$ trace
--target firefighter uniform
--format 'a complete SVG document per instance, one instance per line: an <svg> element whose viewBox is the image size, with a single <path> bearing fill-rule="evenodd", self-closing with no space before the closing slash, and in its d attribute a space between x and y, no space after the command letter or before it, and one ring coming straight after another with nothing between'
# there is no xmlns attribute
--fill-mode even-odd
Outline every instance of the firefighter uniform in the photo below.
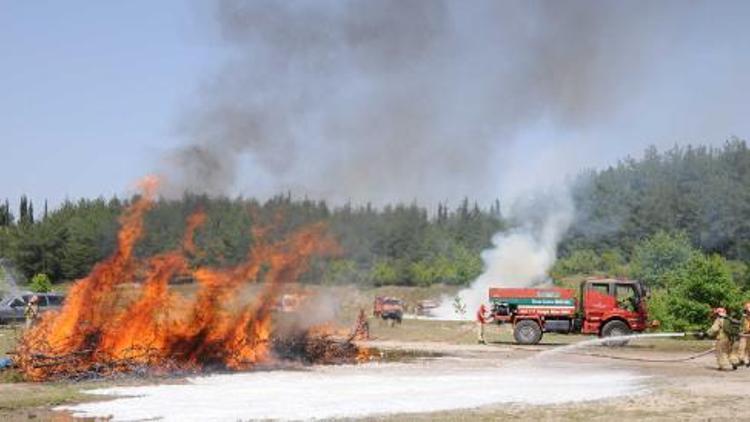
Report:
<svg viewBox="0 0 750 422"><path fill-rule="evenodd" d="M731 323L726 316L726 312L717 311L717 315L712 326L706 333L709 337L716 337L715 350L717 364L720 370L732 370L736 368L732 361L732 340L725 329L724 325Z"/></svg>
<svg viewBox="0 0 750 422"><path fill-rule="evenodd" d="M478 343L482 344L486 344L484 336L484 326L488 321L489 318L484 304L481 304L478 310L476 315L477 329Z"/></svg>
<svg viewBox="0 0 750 422"><path fill-rule="evenodd" d="M750 341L750 303L746 303L740 325L740 331L738 343L738 349L737 351L739 363L750 367L750 349L748 344Z"/></svg>
<svg viewBox="0 0 750 422"><path fill-rule="evenodd" d="M25 323L27 329L31 327L38 317L39 315L38 298L36 295L31 297L24 310L24 314L26 325Z"/></svg>
<svg viewBox="0 0 750 422"><path fill-rule="evenodd" d="M367 318L365 314L364 309L360 309L360 311L357 319L352 337L357 340L369 340L370 338L369 324Z"/></svg>

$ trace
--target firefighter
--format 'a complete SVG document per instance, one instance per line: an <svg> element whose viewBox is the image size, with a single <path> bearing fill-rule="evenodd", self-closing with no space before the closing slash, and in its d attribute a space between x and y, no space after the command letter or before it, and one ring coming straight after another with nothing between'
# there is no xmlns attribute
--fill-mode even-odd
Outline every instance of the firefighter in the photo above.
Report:
<svg viewBox="0 0 750 422"><path fill-rule="evenodd" d="M716 338L715 351L717 362L719 370L735 370L737 367L731 356L732 348L732 339L730 335L730 326L731 322L727 315L727 311L720 307L713 310L715 317L712 327L705 333L707 337Z"/></svg>
<svg viewBox="0 0 750 422"><path fill-rule="evenodd" d="M479 344L486 344L486 341L484 337L484 325L492 320L492 316L488 313L484 304L480 304L480 306L476 314L477 327L478 341Z"/></svg>
<svg viewBox="0 0 750 422"><path fill-rule="evenodd" d="M750 351L747 343L750 342L750 302L745 302L743 310L743 314L740 325L740 329L738 345L738 358L739 364L743 364L747 367L750 367Z"/></svg>
<svg viewBox="0 0 750 422"><path fill-rule="evenodd" d="M356 322L353 337L358 340L369 340L370 338L369 324L366 317L364 309L361 308Z"/></svg>
<svg viewBox="0 0 750 422"><path fill-rule="evenodd" d="M39 311L38 304L39 299L37 295L33 295L29 300L24 310L24 315L27 329L31 327L39 315Z"/></svg>

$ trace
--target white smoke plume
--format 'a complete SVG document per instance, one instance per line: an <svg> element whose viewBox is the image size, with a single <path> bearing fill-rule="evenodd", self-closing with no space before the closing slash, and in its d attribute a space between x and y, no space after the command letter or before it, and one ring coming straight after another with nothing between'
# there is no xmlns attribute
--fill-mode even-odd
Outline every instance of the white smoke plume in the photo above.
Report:
<svg viewBox="0 0 750 422"><path fill-rule="evenodd" d="M547 272L555 262L558 244L572 222L574 215L574 208L570 195L565 188L556 193L543 194L534 198L521 200L510 212L517 226L510 231L498 233L492 238L493 248L483 251L484 271L469 287L460 291L457 296L465 307L465 313L458 312L454 306L455 297L444 297L439 308L434 313L439 319L472 319L481 303L488 303L488 288L493 287L526 287L549 283L549 278Z"/></svg>

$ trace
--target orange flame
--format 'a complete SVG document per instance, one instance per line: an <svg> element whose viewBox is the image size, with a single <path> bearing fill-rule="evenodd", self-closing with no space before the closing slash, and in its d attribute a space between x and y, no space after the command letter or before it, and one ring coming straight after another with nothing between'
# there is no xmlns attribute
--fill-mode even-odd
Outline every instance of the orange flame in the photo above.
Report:
<svg viewBox="0 0 750 422"><path fill-rule="evenodd" d="M193 240L195 232L206 220L204 212L197 212L188 217L181 249L142 260L133 257L134 246L143 234L143 217L152 206L157 184L155 178L146 178L141 183L143 194L123 213L116 251L112 256L95 266L89 275L73 284L62 310L45 314L41 321L24 334L18 345L16 363L30 380L43 380L62 375L87 371L99 361L146 365L150 368L198 369L206 365L219 365L233 369L245 369L273 359L270 346L272 328L271 311L284 283L295 282L307 269L311 256L338 253L338 246L320 223L307 226L278 241L269 241L267 228L254 228L254 243L244 263L232 268L190 268L185 254L194 255L197 248ZM198 282L198 290L194 298L190 299L170 290L169 281L176 276L188 273ZM257 297L249 304L241 303L238 292L246 283L260 281L264 283Z"/></svg>
<svg viewBox="0 0 750 422"><path fill-rule="evenodd" d="M207 216L203 211L197 211L189 216L187 220L187 225L182 243L184 252L194 256L197 252L194 240L195 231L206 222Z"/></svg>

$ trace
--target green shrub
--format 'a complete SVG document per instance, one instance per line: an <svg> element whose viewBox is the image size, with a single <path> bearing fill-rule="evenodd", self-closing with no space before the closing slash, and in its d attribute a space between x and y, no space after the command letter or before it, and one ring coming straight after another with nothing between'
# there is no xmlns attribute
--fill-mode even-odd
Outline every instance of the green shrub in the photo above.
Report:
<svg viewBox="0 0 750 422"><path fill-rule="evenodd" d="M358 284L363 282L364 277L362 272L353 260L343 259L337 259L332 261L326 266L322 276L322 280L323 284L332 285L340 285L352 283Z"/></svg>
<svg viewBox="0 0 750 422"><path fill-rule="evenodd" d="M735 260L728 260L727 263L729 267L733 279L736 285L741 289L746 290L750 290L750 266L746 263L741 261Z"/></svg>
<svg viewBox="0 0 750 422"><path fill-rule="evenodd" d="M417 286L429 286L436 281L436 273L433 266L424 261L418 261L409 265L408 271L410 280L412 280Z"/></svg>
<svg viewBox="0 0 750 422"><path fill-rule="evenodd" d="M483 268L483 264L480 256L461 246L455 246L452 251L452 259L454 262L456 275L455 279L444 281L450 284L461 285L467 284L478 277L482 272Z"/></svg>
<svg viewBox="0 0 750 422"><path fill-rule="evenodd" d="M38 273L32 278L29 284L29 287L32 291L41 293L50 292L52 289L52 284L50 278L46 274L42 273Z"/></svg>
<svg viewBox="0 0 750 422"><path fill-rule="evenodd" d="M371 271L370 276L376 286L399 284L399 273L394 263L384 260L376 262Z"/></svg>
<svg viewBox="0 0 750 422"><path fill-rule="evenodd" d="M725 259L717 255L707 256L696 254L687 262L682 270L670 272L664 280L666 284L671 285L670 289L662 288L656 289L649 300L648 305L651 318L660 321L662 330L671 331L694 331L705 330L711 322L711 309L715 307L726 307L730 313L738 314L742 301L742 293L732 279L730 268Z"/></svg>
<svg viewBox="0 0 750 422"><path fill-rule="evenodd" d="M553 278L557 278L579 274L592 274L597 272L601 266L601 259L593 250L585 249L573 251L568 257L557 260L550 272Z"/></svg>
<svg viewBox="0 0 750 422"><path fill-rule="evenodd" d="M655 289L652 292L648 300L648 313L650 319L659 322L661 330L668 331L676 330L679 325L676 316L672 313L670 295L665 289Z"/></svg>
<svg viewBox="0 0 750 422"><path fill-rule="evenodd" d="M610 276L623 277L628 274L628 267L624 257L622 255L619 250L614 249L610 249L603 252L600 259L600 270L604 273Z"/></svg>
<svg viewBox="0 0 750 422"><path fill-rule="evenodd" d="M690 260L699 253L692 245L684 233L671 234L662 231L636 245L630 267L631 276L644 282L648 285L655 288L662 287L669 287L667 281L674 278L674 274L682 271Z"/></svg>

